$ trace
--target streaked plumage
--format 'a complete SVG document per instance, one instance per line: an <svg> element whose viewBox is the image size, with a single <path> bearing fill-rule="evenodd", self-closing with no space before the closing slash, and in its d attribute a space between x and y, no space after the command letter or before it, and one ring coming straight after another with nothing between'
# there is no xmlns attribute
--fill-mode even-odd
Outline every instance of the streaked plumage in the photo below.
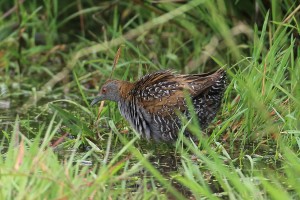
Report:
<svg viewBox="0 0 300 200"><path fill-rule="evenodd" d="M135 130L141 134L144 138L160 141L171 141L177 138L178 131L181 127L181 122L177 114L178 110L189 118L189 114L185 99L186 91L190 96L202 129L206 128L216 115L220 107L222 98L226 85L226 72L221 69L213 73L186 75L175 74L171 71L159 71L146 75L136 82L132 83L126 81L114 80L107 81L102 87L100 94L92 103L92 105L102 100L109 100L116 101L122 115L128 120Z"/></svg>

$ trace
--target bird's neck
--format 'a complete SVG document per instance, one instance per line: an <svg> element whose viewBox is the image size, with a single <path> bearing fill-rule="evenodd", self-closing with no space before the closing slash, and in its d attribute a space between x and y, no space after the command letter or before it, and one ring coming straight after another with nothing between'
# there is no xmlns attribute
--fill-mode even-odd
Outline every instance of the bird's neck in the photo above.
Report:
<svg viewBox="0 0 300 200"><path fill-rule="evenodd" d="M120 97L125 100L129 97L130 93L130 92L134 86L134 83L131 83L127 81L120 81L120 88L119 86Z"/></svg>

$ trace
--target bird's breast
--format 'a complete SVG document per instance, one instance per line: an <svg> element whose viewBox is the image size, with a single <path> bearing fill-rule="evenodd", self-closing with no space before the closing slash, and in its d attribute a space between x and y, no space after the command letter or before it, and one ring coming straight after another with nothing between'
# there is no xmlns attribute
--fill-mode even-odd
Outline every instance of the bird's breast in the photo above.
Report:
<svg viewBox="0 0 300 200"><path fill-rule="evenodd" d="M148 113L133 100L129 101L127 101L119 102L118 105L121 114L131 125L137 132L148 139L152 138L151 137L151 129L150 125L152 120L150 114Z"/></svg>

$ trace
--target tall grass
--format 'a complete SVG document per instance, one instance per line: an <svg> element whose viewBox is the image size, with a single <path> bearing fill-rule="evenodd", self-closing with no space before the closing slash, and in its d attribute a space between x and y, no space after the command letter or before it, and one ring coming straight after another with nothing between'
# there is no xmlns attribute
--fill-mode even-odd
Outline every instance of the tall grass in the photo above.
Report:
<svg viewBox="0 0 300 200"><path fill-rule="evenodd" d="M258 1L254 3L242 1L231 2L194 0L184 3L151 3L143 1L116 1L96 3L91 1L62 2L56 1L35 1L14 3L2 1L0 17L0 102L11 105L9 109L1 108L0 124L1 130L0 199L183 199L187 198L208 199L298 199L300 195L300 161L299 157L300 139L300 108L299 5L292 1ZM143 141L122 118L115 103L106 102L100 117L96 122L98 109L89 107L89 101L110 76L116 49L123 44L121 56L112 78L134 81L148 72L169 68L185 73L198 73L226 67L229 80L220 112L208 130L202 132L195 121L187 122L182 131L188 128L199 140L199 144L182 136L172 145Z"/></svg>

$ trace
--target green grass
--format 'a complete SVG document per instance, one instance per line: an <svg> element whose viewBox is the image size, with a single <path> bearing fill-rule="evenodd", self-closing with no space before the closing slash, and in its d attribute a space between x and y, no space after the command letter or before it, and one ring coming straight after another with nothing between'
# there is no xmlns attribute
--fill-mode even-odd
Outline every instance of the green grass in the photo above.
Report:
<svg viewBox="0 0 300 200"><path fill-rule="evenodd" d="M0 151L0 199L184 199L190 197L197 199L300 199L300 87L299 6L293 1L255 1L256 5L249 1L208 1L194 0L187 3L150 3L146 1L110 1L98 3L90 1L53 1L0 2ZM90 101L98 92L101 86L110 76L115 55L119 46L123 46L121 55L112 78L135 81L146 73L162 69L172 69L182 73L200 73L225 67L230 78L220 112L207 131L208 134L201 132L196 122L186 122L186 127L201 141L197 144L181 136L175 144L164 144L145 141L138 136L121 116L115 103L106 102L100 117L96 122L98 109L89 105Z"/></svg>

